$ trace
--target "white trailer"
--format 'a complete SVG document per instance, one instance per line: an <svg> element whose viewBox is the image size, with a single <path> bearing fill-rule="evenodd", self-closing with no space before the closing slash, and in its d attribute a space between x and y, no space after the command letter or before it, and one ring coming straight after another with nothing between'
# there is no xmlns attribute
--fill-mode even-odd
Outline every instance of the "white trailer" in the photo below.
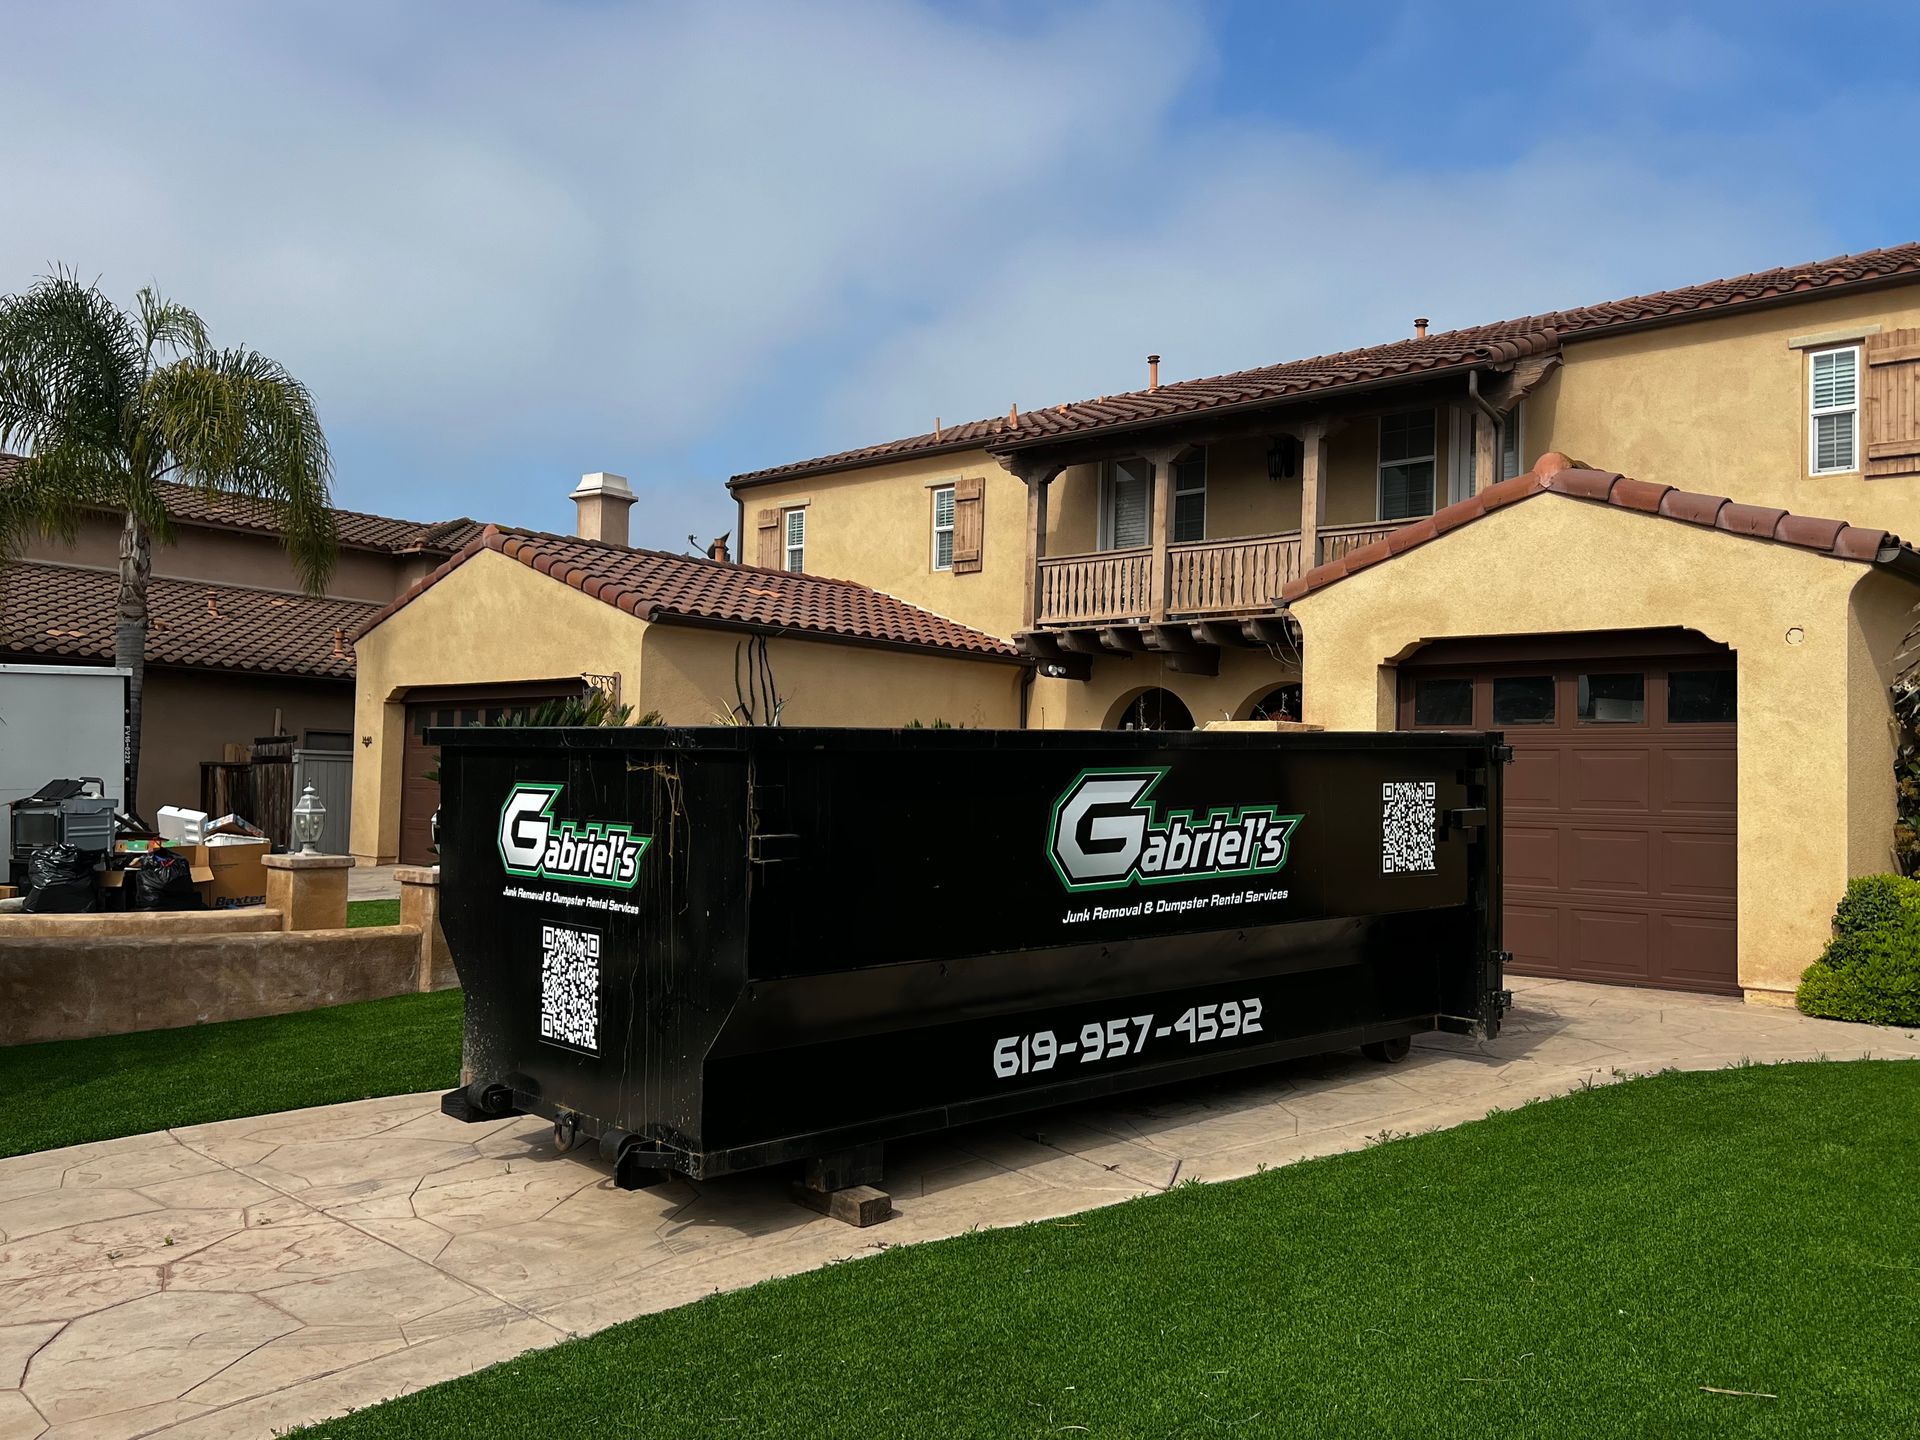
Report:
<svg viewBox="0 0 1920 1440"><path fill-rule="evenodd" d="M106 793L125 811L125 776L127 756L127 688L131 672L119 667L0 664L0 808L37 791L50 780L96 775L103 780ZM0 811L0 884L4 882L11 859L11 828Z"/></svg>

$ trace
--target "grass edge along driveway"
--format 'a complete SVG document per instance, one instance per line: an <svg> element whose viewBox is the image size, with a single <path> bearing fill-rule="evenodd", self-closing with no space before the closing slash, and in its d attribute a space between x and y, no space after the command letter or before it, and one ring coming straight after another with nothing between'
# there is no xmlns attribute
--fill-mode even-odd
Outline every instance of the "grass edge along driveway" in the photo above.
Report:
<svg viewBox="0 0 1920 1440"><path fill-rule="evenodd" d="M1672 1073L1577 1093L1461 1126L1216 1185L1196 1185L1064 1219L907 1247L645 1317L298 1433L319 1440L472 1436L1309 1436L1883 1436L1920 1433L1920 1396L1911 1368L1919 1316L1920 1064L1853 1061Z"/></svg>
<svg viewBox="0 0 1920 1440"><path fill-rule="evenodd" d="M0 1158L153 1131L352 1100L454 1087L460 1068L463 993L458 989L341 1005L285 1015L0 1049Z"/></svg>

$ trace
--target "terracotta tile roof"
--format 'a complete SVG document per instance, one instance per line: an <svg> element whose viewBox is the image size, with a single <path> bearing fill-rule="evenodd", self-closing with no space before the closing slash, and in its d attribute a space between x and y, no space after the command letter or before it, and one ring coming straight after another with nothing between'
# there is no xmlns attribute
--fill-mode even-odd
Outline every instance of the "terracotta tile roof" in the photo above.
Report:
<svg viewBox="0 0 1920 1440"><path fill-rule="evenodd" d="M150 624L146 660L152 664L259 673L351 679L355 669L350 637L377 607L368 603L155 577L149 587ZM110 571L18 560L0 568L0 652L92 661L113 659L117 576Z"/></svg>
<svg viewBox="0 0 1920 1440"><path fill-rule="evenodd" d="M466 517L436 522L413 521L336 508L333 512L340 545L396 553L416 551L452 554L477 535L484 526ZM237 497L209 497L192 486L171 484L166 487L167 511L177 522L210 524L277 534L278 523L270 506ZM0 484L5 482L22 457L0 451Z"/></svg>
<svg viewBox="0 0 1920 1440"><path fill-rule="evenodd" d="M1629 329L1701 318L1729 308L1774 303L1830 292L1920 278L1920 242L1571 309L1515 319L1223 375L964 424L928 434L737 475L729 483L735 487L984 446L997 454L1104 429L1140 425L1226 407L1275 403L1296 396L1468 367L1508 363L1528 355L1553 352L1566 342Z"/></svg>
<svg viewBox="0 0 1920 1440"><path fill-rule="evenodd" d="M1019 661L1019 654L1009 643L855 582L626 547L546 533L488 527L461 552L360 624L363 635L477 554L490 549L648 622L677 622L776 633L819 636L894 648L937 651L983 659Z"/></svg>
<svg viewBox="0 0 1920 1440"><path fill-rule="evenodd" d="M1787 511L1738 503L1725 496L1694 493L1585 467L1554 451L1542 456L1533 471L1492 486L1474 497L1447 506L1427 518L1397 530L1385 539L1356 549L1339 559L1315 567L1282 587L1283 605L1438 538L1493 511L1542 494L1555 494L1804 549L1842 560L1886 564L1898 562L1902 569L1920 578L1919 556L1896 536L1885 530L1852 526L1847 521L1795 515Z"/></svg>

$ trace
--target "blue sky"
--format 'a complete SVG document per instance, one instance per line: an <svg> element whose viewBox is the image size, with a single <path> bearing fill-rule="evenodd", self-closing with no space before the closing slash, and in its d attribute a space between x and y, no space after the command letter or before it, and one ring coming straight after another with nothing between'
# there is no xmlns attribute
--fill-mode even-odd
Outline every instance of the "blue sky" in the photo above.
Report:
<svg viewBox="0 0 1920 1440"><path fill-rule="evenodd" d="M1920 199L1911 180L1920 17L1905 7L1607 5L1003 3L404 4L126 5L0 0L11 63L0 115L0 291L19 289L56 262L76 267L123 300L147 280L202 310L222 342L246 341L287 362L313 386L336 451L338 503L395 514L570 528L566 491L588 469L624 472L636 487L635 539L673 549L731 526L727 474L987 415L1137 387L1155 350L1169 379L1218 372L1405 335L1417 313L1446 328L1920 238Z"/></svg>

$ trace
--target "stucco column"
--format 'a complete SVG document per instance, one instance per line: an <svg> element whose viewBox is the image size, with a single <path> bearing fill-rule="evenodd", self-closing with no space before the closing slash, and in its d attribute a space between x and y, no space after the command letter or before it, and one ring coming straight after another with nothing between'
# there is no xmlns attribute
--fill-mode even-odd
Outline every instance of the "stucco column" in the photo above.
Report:
<svg viewBox="0 0 1920 1440"><path fill-rule="evenodd" d="M440 921L439 867L399 866L394 873L401 889L400 924L417 926L422 936L417 988L422 992L455 987L458 980Z"/></svg>
<svg viewBox="0 0 1920 1440"><path fill-rule="evenodd" d="M283 930L296 931L346 928L347 914L348 872L355 863L350 855L267 855L261 860L266 869L266 908L280 912Z"/></svg>

